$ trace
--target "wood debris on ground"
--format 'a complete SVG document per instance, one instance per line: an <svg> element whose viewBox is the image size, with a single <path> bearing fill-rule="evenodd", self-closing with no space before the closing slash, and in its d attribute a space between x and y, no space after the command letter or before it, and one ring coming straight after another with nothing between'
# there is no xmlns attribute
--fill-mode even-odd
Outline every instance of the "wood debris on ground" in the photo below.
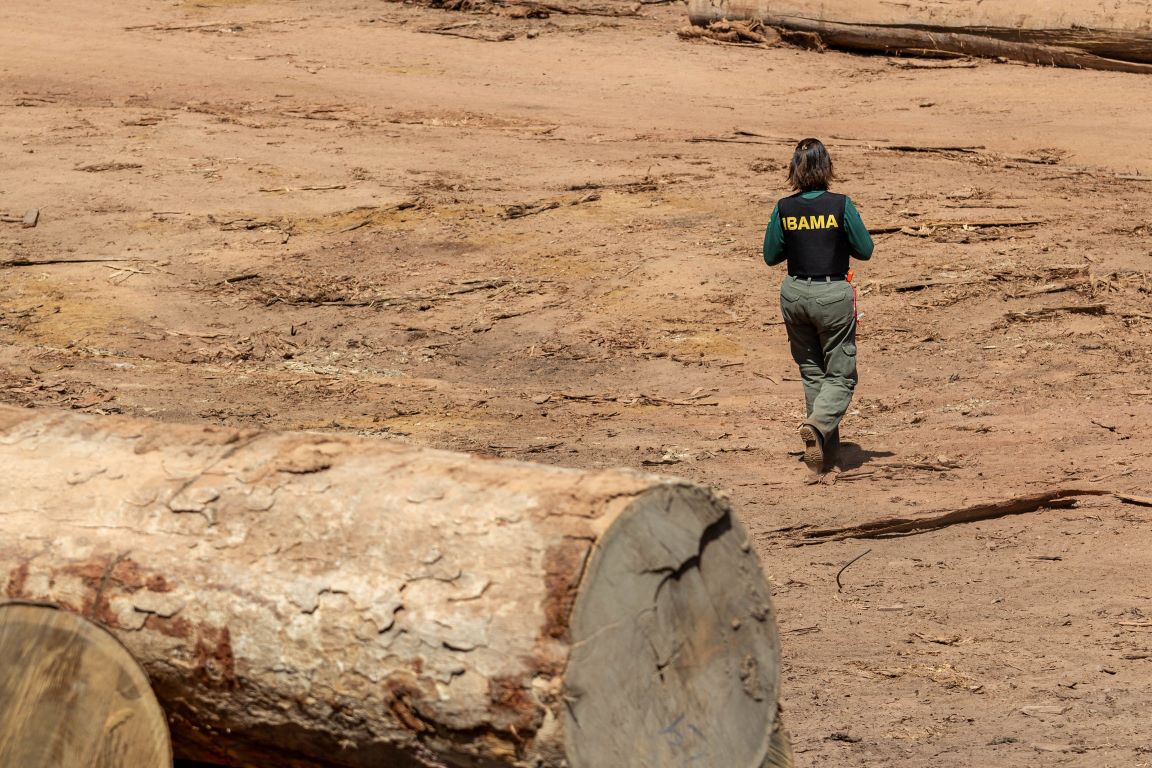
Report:
<svg viewBox="0 0 1152 768"><path fill-rule="evenodd" d="M683 27L676 32L682 39L745 45L773 45L782 42L778 32L756 20L740 21L719 20L711 22L705 26L697 26L691 25Z"/></svg>

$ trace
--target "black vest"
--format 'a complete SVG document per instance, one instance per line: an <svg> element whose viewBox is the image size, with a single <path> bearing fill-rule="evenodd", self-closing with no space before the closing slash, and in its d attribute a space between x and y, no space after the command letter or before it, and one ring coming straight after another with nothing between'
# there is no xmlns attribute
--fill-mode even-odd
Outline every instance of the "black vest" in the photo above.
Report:
<svg viewBox="0 0 1152 768"><path fill-rule="evenodd" d="M849 267L850 247L844 221L846 196L828 192L813 199L804 199L800 193L781 199L778 203L778 210L784 238L784 252L788 265L788 274L797 277L818 277L846 274Z"/></svg>

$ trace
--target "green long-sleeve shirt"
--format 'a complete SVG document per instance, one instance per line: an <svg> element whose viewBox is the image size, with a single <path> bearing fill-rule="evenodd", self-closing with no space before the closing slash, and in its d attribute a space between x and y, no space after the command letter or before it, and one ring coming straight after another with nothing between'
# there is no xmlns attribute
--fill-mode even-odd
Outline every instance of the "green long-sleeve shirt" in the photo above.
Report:
<svg viewBox="0 0 1152 768"><path fill-rule="evenodd" d="M869 260L874 250L874 244L860 215L850 198L846 198L845 203L844 221L852 256L860 260ZM784 248L784 236L777 203L773 210L764 236L763 253L765 261L770 267L785 261ZM803 193L802 197L806 199L814 199L825 193L823 189Z"/></svg>

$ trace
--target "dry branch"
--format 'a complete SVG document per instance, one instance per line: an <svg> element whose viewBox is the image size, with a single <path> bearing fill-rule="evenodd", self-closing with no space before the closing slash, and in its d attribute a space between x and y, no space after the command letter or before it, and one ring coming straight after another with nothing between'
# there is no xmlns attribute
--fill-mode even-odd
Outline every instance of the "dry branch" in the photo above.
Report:
<svg viewBox="0 0 1152 768"><path fill-rule="evenodd" d="M1108 313L1108 305L1103 303L1087 305L1071 305L1042 308L1031 310L1007 312L1005 316L1006 320L1024 321L1049 318L1062 313L1068 313L1102 315Z"/></svg>
<svg viewBox="0 0 1152 768"><path fill-rule="evenodd" d="M65 264L100 263L115 262L135 262L141 260L138 258L87 258L69 259L62 258L58 259L41 259L37 260L27 259L11 259L0 261L0 267L30 267Z"/></svg>
<svg viewBox="0 0 1152 768"><path fill-rule="evenodd" d="M899 152L910 153L935 153L946 154L950 153L973 154L977 154L986 147L982 146L929 146L907 145L883 145L875 147L876 149Z"/></svg>
<svg viewBox="0 0 1152 768"><path fill-rule="evenodd" d="M341 294L323 289L285 294L269 293L264 300L267 305L275 304L358 307L384 307L441 301L468 293L499 288L511 283L511 279L503 278L466 280L446 290L435 293L417 293L398 295L388 295L364 294L354 291ZM268 291L276 291L275 286Z"/></svg>
<svg viewBox="0 0 1152 768"><path fill-rule="evenodd" d="M709 42L720 42L728 44L749 45L765 45L780 42L780 35L773 30L765 27L758 21L735 21L719 20L704 26L689 26L678 30L677 35L683 39L703 39Z"/></svg>
<svg viewBox="0 0 1152 768"><path fill-rule="evenodd" d="M560 203L556 201L547 201L547 202L535 204L515 204L505 207L500 216L505 219L512 219L521 218L538 214L546 211L555 209L560 207Z"/></svg>
<svg viewBox="0 0 1152 768"><path fill-rule="evenodd" d="M850 527L809 531L802 534L802 540L797 542L797 546L858 538L875 538L904 535L912 535L953 525L993 519L1006 516L1033 512L1044 508L1067 507L1074 504L1077 496L1094 495L1111 495L1111 491L1100 489L1069 488L1052 490L995 502L976 505L936 516L919 518L886 518Z"/></svg>
<svg viewBox="0 0 1152 768"><path fill-rule="evenodd" d="M573 206L600 200L601 196L599 192L589 191L578 197L565 201L551 200L528 204L514 204L505 207L499 216L505 219L515 219L535 215L543 212L560 208L562 204Z"/></svg>
<svg viewBox="0 0 1152 768"><path fill-rule="evenodd" d="M967 69L979 67L979 62L967 60L947 61L923 61L915 59L898 59L891 62L892 65L900 68L911 69Z"/></svg>
<svg viewBox="0 0 1152 768"><path fill-rule="evenodd" d="M492 34L486 34L482 32L466 32L456 26L458 25L453 25L449 27L426 28L417 30L423 33L457 37L461 38L477 40L488 42L499 42L515 40L517 35L514 32L508 31Z"/></svg>
<svg viewBox="0 0 1152 768"><path fill-rule="evenodd" d="M770 138L766 141L757 140L756 138L747 138L749 134L737 132L732 136L701 136L684 139L689 143L705 143L709 142L722 143L768 144L789 144L794 143L792 139Z"/></svg>
<svg viewBox="0 0 1152 768"><path fill-rule="evenodd" d="M984 219L968 221L948 220L915 222L919 227L937 228L958 227L966 229L1000 227L1014 227L1033 226L1045 223L1044 221L1031 219ZM908 228L910 224L892 224L867 228L870 234L886 234L900 232Z"/></svg>
<svg viewBox="0 0 1152 768"><path fill-rule="evenodd" d="M1021 291L1012 292L1007 295L1011 298L1023 298L1062 292L1076 289L1087 285L1086 281L1081 280L1074 282L1061 282L1049 283L1033 288Z"/></svg>
<svg viewBox="0 0 1152 768"><path fill-rule="evenodd" d="M995 274L983 274L970 277L956 277L920 278L882 286L897 292L906 292L923 290L929 287L971 285L998 281L1002 276Z"/></svg>
<svg viewBox="0 0 1152 768"><path fill-rule="evenodd" d="M343 184L331 184L329 185L321 185L294 187L281 187L277 188L269 187L263 187L259 189L260 192L271 193L290 193L300 191L322 191L341 190L346 189L347 185Z"/></svg>
<svg viewBox="0 0 1152 768"><path fill-rule="evenodd" d="M172 31L202 31L225 30L239 30L245 27L291 23L305 20L302 16L301 17L287 18L260 20L252 20L236 22L213 22L181 25L167 24L150 24L129 26L122 28L126 31L142 31L146 30L163 32Z"/></svg>
<svg viewBox="0 0 1152 768"><path fill-rule="evenodd" d="M621 4L617 5L613 4L588 6L539 0L494 0L493 5L523 9L529 12L542 12L546 16L548 11L565 15L580 15L614 17L639 16L642 7L640 3L628 5Z"/></svg>
<svg viewBox="0 0 1152 768"><path fill-rule="evenodd" d="M74 170L93 173L99 172L138 169L143 167L141 163L109 161L107 162L94 163L77 166Z"/></svg>

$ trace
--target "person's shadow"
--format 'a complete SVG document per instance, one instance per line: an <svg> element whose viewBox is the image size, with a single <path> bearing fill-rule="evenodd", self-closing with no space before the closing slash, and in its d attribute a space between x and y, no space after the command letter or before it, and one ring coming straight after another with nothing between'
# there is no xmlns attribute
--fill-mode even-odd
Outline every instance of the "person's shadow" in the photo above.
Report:
<svg viewBox="0 0 1152 768"><path fill-rule="evenodd" d="M859 444L843 441L840 445L840 452L836 466L843 471L856 469L877 458L887 458L896 455L890 451L871 451L863 449Z"/></svg>

